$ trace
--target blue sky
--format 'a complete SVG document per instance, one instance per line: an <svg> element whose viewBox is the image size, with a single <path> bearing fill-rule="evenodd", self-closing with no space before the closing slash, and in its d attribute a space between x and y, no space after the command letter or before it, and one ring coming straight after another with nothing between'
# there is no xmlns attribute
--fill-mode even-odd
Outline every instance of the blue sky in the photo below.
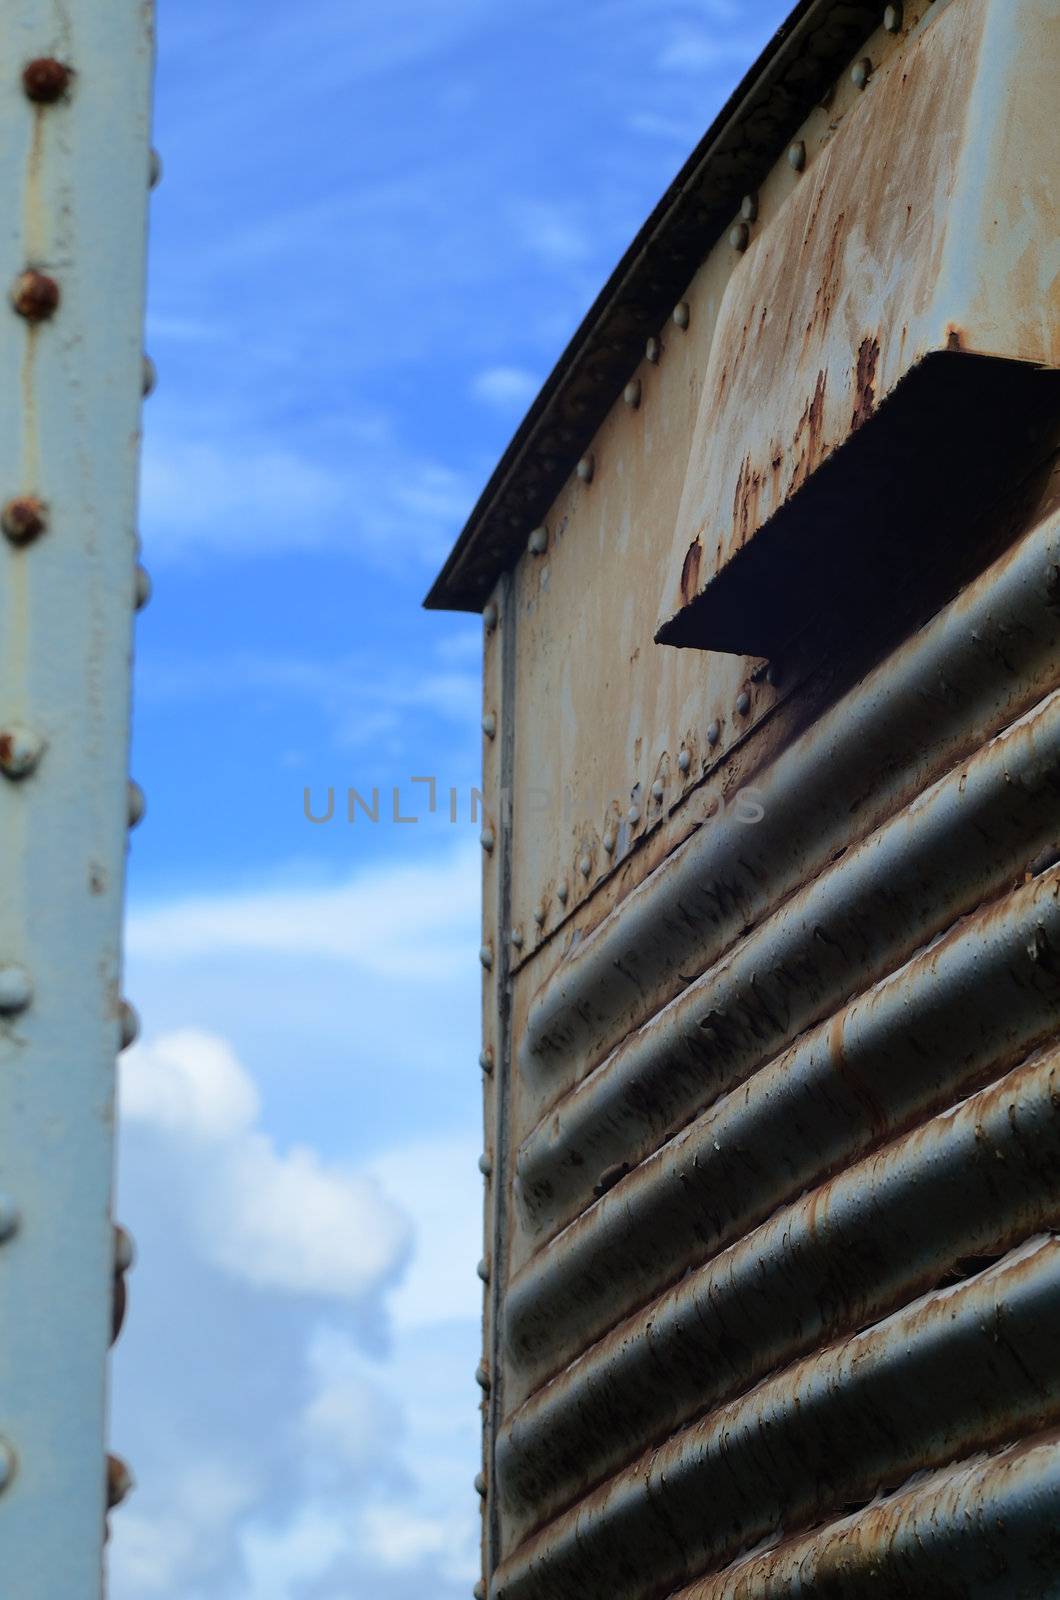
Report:
<svg viewBox="0 0 1060 1600"><path fill-rule="evenodd" d="M465 805L479 762L478 619L422 613L419 602L512 430L633 232L788 8L772 0L584 0L392 0L388 3L189 0L161 7L156 134L166 173L153 199L148 344L161 375L147 411L142 534L156 595L138 625L133 769L150 801L131 854L127 990L142 1013L145 1036L123 1065L119 1212L138 1240L131 1313L114 1365L114 1446L132 1465L139 1489L113 1520L111 1600L456 1600L477 1577L477 1387L480 1227L477 919L479 851ZM462 822L345 824L340 797L347 785L414 800L413 773L460 790ZM304 787L340 790L336 821L313 827L302 815Z"/></svg>

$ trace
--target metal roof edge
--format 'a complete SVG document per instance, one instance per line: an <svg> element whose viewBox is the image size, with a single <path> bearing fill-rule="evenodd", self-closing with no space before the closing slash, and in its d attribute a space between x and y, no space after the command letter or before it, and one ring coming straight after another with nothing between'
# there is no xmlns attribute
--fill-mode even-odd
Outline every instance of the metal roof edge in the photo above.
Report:
<svg viewBox="0 0 1060 1600"><path fill-rule="evenodd" d="M661 326L710 249L731 221L743 194L760 181L781 153L788 137L819 101L858 46L880 23L883 7L867 0L801 0L739 85L632 242L566 348L497 465L424 602L428 609L480 611L499 575L520 555L529 532L542 518L644 354L644 340Z"/></svg>

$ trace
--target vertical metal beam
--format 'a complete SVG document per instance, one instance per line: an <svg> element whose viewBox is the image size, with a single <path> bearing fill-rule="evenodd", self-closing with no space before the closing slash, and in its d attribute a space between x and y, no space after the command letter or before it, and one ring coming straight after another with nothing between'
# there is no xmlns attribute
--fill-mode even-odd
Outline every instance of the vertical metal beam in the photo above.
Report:
<svg viewBox="0 0 1060 1600"><path fill-rule="evenodd" d="M120 997L120 933L129 795L127 772L131 638L135 591L137 459L145 367L142 346L153 7L142 0L0 0L0 121L5 225L0 236L0 646L0 1210L6 1218L0 1250L0 1540L4 1592L23 1600L100 1597L107 1477L105 1446L106 1361L111 1332L115 1246L111 1215L115 1055L132 1033L131 1013Z"/></svg>

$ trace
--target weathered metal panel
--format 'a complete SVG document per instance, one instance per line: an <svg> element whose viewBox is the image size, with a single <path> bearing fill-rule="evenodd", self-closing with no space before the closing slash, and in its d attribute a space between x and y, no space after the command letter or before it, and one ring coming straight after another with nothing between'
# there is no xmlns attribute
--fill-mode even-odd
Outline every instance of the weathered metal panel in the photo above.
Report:
<svg viewBox="0 0 1060 1600"><path fill-rule="evenodd" d="M0 1558L3 1592L21 1600L100 1596L105 1507L128 1485L124 1469L105 1454L106 1358L116 1319L114 1271L129 1255L110 1218L115 1055L131 1034L132 1015L121 996L120 928L127 825L142 807L127 778L130 660L135 585L137 456L144 369L142 344L152 9L138 0L70 6L3 0L0 11L6 73L0 99L7 224L0 239L0 501L6 506L0 548L0 1140L0 1189L7 1218L0 1250Z"/></svg>

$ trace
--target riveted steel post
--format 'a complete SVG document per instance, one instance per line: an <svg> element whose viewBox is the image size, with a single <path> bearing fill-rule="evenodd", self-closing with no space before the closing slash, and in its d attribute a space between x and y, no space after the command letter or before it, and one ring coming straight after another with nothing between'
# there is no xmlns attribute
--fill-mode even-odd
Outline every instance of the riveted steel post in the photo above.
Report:
<svg viewBox="0 0 1060 1600"><path fill-rule="evenodd" d="M116 1323L115 1238L111 1217L115 1058L130 1030L121 992L121 910L130 796L127 767L140 416L152 33L151 7L138 0L91 0L60 8L35 0L0 0L6 67L0 90L0 148L4 152L6 228L0 246L0 481L0 742L7 753L0 775L0 966L9 974L8 1005L0 1010L0 1184L12 1224L0 1236L0 1490L3 1592L28 1600L101 1596L105 1509L120 1497L106 1448L106 1355Z"/></svg>

